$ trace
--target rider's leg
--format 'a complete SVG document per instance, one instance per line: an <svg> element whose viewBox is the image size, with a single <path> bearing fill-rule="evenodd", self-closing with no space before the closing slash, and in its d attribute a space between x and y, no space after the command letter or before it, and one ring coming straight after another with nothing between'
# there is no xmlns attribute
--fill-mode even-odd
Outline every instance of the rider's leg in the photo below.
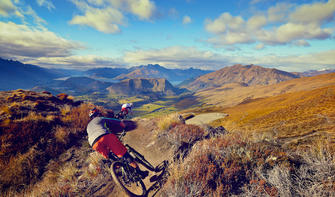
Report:
<svg viewBox="0 0 335 197"><path fill-rule="evenodd" d="M109 153L112 151L116 156L121 157L127 152L127 149L119 140L114 134L108 134L103 136L93 145L93 149L100 153L101 154L106 158L109 158Z"/></svg>

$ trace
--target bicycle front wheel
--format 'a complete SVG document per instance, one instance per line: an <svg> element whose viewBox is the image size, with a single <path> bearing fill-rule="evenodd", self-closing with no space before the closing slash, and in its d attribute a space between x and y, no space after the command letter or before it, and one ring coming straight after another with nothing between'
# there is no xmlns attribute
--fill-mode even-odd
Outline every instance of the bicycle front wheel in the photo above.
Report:
<svg viewBox="0 0 335 197"><path fill-rule="evenodd" d="M129 177L128 177L124 168L124 164L121 162L117 161L112 164L110 169L113 179L117 185L118 185L130 196L135 197L139 197L146 196L146 189L145 185L141 179L139 179L136 181L129 180Z"/></svg>

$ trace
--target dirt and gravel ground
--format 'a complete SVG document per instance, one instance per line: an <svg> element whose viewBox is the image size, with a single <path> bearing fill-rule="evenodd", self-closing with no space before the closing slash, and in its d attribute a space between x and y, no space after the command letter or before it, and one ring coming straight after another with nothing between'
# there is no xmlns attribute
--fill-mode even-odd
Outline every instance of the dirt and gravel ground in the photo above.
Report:
<svg viewBox="0 0 335 197"><path fill-rule="evenodd" d="M201 114L197 115L190 119L186 120L186 124L202 125L207 124L208 124L213 121L218 119L223 118L227 116L227 114L221 113L203 113L205 114Z"/></svg>

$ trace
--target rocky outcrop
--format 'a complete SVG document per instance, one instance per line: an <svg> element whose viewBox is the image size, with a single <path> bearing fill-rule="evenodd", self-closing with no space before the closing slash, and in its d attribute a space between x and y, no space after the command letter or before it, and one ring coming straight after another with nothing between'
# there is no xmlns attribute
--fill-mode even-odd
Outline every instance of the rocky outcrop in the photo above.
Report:
<svg viewBox="0 0 335 197"><path fill-rule="evenodd" d="M114 84L107 88L110 94L119 95L125 95L129 96L140 95L145 95L156 94L164 96L165 95L175 95L181 92L181 90L172 86L170 82L165 79L159 78L161 79L147 78L148 79L142 78L137 78L135 79L127 79L115 84Z"/></svg>

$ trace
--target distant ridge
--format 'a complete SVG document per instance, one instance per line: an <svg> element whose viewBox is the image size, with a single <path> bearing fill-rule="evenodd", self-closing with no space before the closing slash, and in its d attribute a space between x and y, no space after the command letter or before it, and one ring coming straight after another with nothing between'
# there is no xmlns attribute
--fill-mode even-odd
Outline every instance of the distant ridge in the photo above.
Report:
<svg viewBox="0 0 335 197"><path fill-rule="evenodd" d="M55 73L50 70L33 65L28 64L24 64L18 61L7 60L0 58L0 90L26 89L29 89L33 87L50 81L55 78L64 76L58 73Z"/></svg>
<svg viewBox="0 0 335 197"><path fill-rule="evenodd" d="M275 69L265 68L260 66L252 65L242 65L238 64L233 66L223 68L219 70L199 77L185 85L181 87L183 87L193 91L197 91L203 89L219 87L225 84L234 83L238 83L243 84L247 86L258 85L269 85L296 78L299 78L299 76L295 74Z"/></svg>
<svg viewBox="0 0 335 197"><path fill-rule="evenodd" d="M335 72L335 69L327 69L325 70L311 70L303 72L295 73L296 74L302 77L310 77L323 74L331 73Z"/></svg>
<svg viewBox="0 0 335 197"><path fill-rule="evenodd" d="M168 80L161 78L153 79L155 78L138 78L134 79L126 79L118 83L114 84L107 88L110 94L121 95L126 95L130 96L139 95L148 95L152 94L165 95L174 95L178 94L181 90L177 88L174 87Z"/></svg>
<svg viewBox="0 0 335 197"><path fill-rule="evenodd" d="M149 64L145 66L140 66L131 68L129 73L122 74L116 77L115 78L115 79L120 80L126 79L145 78L164 78L168 80L170 82L181 82L191 78L196 77L212 72L213 71L190 68L188 69L169 69L161 66L157 64Z"/></svg>

